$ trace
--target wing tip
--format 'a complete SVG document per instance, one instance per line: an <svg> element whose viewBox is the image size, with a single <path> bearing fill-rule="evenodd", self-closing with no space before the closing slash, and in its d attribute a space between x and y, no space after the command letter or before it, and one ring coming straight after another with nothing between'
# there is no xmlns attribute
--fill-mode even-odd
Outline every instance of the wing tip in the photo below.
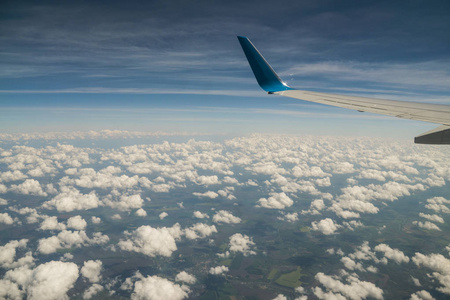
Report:
<svg viewBox="0 0 450 300"><path fill-rule="evenodd" d="M262 55L248 38L244 36L237 36L245 55L257 81L261 88L266 91L270 93L284 91L292 89L285 83L279 77Z"/></svg>

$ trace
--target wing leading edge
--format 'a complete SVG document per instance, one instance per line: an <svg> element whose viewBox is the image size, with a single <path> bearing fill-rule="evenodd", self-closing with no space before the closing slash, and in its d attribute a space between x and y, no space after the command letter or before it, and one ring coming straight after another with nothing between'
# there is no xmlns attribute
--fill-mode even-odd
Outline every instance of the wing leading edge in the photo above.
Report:
<svg viewBox="0 0 450 300"><path fill-rule="evenodd" d="M415 143L426 144L450 144L450 106L446 105L422 103L381 99L314 92L295 89L290 87L280 79L280 78L248 38L239 36L238 39L259 85L270 94L276 94L302 100L366 112L392 116L400 118L409 119L441 124L442 126L416 137L415 138Z"/></svg>

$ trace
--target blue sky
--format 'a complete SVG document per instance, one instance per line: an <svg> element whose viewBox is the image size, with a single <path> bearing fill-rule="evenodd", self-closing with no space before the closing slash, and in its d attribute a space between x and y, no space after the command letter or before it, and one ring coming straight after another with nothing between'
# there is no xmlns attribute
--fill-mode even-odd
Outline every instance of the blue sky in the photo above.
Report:
<svg viewBox="0 0 450 300"><path fill-rule="evenodd" d="M248 36L285 81L293 87L320 91L394 99L450 104L450 77L449 58L450 38L448 34L450 5L447 1L410 1L406 2L378 1L224 1L83 1L70 2L48 1L2 1L0 19L0 131L8 132L95 130L106 129L179 131L236 134L253 132L410 137L437 126L431 124L393 119L306 103L292 99L267 95L259 89L237 41L236 35Z"/></svg>

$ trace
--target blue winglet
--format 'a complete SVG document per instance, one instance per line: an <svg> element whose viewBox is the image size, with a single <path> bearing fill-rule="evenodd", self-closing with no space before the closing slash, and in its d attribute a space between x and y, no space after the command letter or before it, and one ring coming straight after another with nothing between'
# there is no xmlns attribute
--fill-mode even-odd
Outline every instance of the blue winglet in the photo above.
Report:
<svg viewBox="0 0 450 300"><path fill-rule="evenodd" d="M251 42L247 37L237 36L239 41L245 54L257 81L261 88L270 93L280 91L291 90L291 88L284 83L275 72L261 54Z"/></svg>

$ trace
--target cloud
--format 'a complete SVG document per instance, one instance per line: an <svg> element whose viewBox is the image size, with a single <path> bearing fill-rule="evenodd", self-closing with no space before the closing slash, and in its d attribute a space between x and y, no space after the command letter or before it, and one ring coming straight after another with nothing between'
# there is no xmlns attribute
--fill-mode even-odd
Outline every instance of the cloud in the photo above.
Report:
<svg viewBox="0 0 450 300"><path fill-rule="evenodd" d="M444 204L450 204L450 200L448 200L443 197L432 197L434 198L427 199L427 203L425 206L426 208L434 211L438 213L440 212L445 213L450 213L450 209Z"/></svg>
<svg viewBox="0 0 450 300"><path fill-rule="evenodd" d="M325 208L325 206L324 201L321 199L317 199L313 201L312 201L310 205L310 209L309 210L305 210L301 212L303 214L307 214L318 215L322 214L319 212Z"/></svg>
<svg viewBox="0 0 450 300"><path fill-rule="evenodd" d="M15 212L21 215L28 215L26 218L27 223L31 224L36 223L40 220L38 219L45 219L49 216L41 215L39 214L35 208L25 207L18 209L15 207L9 207L10 210Z"/></svg>
<svg viewBox="0 0 450 300"><path fill-rule="evenodd" d="M411 276L411 280L413 281L414 285L418 287L422 286L419 280L420 279L414 278L416 277Z"/></svg>
<svg viewBox="0 0 450 300"><path fill-rule="evenodd" d="M88 288L83 294L83 299L86 300L92 299L95 295L104 290L103 286L102 286L98 284L94 284Z"/></svg>
<svg viewBox="0 0 450 300"><path fill-rule="evenodd" d="M172 132L162 132L140 131L113 130L105 129L106 130L93 131L95 130L85 131L59 132L19 133L12 134L6 133L0 133L0 139L10 141L19 141L42 140L86 140L84 139L93 140L104 140L126 138L160 137L181 136L190 136L205 135L200 133ZM68 151L72 151L77 149L70 145L59 145L59 149L65 149L66 155ZM11 156L12 152L4 152L7 156ZM81 153L79 158L83 158L83 153Z"/></svg>
<svg viewBox="0 0 450 300"><path fill-rule="evenodd" d="M100 281L101 277L100 273L102 269L102 262L99 260L88 260L90 261L85 261L83 266L81 269L81 274L86 278L92 283L96 283Z"/></svg>
<svg viewBox="0 0 450 300"><path fill-rule="evenodd" d="M202 193L194 192L193 195L199 197L204 197L214 199L218 197L220 195L215 192L211 191L209 191Z"/></svg>
<svg viewBox="0 0 450 300"><path fill-rule="evenodd" d="M110 217L114 220L120 220L123 218L119 215L121 214L115 214Z"/></svg>
<svg viewBox="0 0 450 300"><path fill-rule="evenodd" d="M204 238L209 236L213 234L213 233L217 233L217 228L213 225L210 226L202 223L198 223L184 230L185 237L192 240L194 240L200 238Z"/></svg>
<svg viewBox="0 0 450 300"><path fill-rule="evenodd" d="M381 263L386 265L388 262L387 256L380 259L377 257L375 252L371 248L368 241L364 241L361 246L357 247L357 249L352 253L347 255L354 260L373 261L376 263ZM402 252L396 249L392 249L388 246L384 244L378 248L379 252L388 253L390 259L393 259L401 262L408 259L407 257L405 258ZM376 270L372 268L372 272ZM370 272L369 268L366 269Z"/></svg>
<svg viewBox="0 0 450 300"><path fill-rule="evenodd" d="M218 223L222 222L220 223L236 224L241 222L241 220L239 217L233 216L230 212L223 210L219 210L213 217L213 222Z"/></svg>
<svg viewBox="0 0 450 300"><path fill-rule="evenodd" d="M421 290L411 295L410 300L435 300L435 299L429 292L425 290Z"/></svg>
<svg viewBox="0 0 450 300"><path fill-rule="evenodd" d="M395 181L411 182L411 180L406 176L399 172L388 171L384 171L373 169L366 169L368 170L363 170L359 172L359 174L356 178L373 179L379 181L386 181L388 177L389 178Z"/></svg>
<svg viewBox="0 0 450 300"><path fill-rule="evenodd" d="M196 179L196 183L200 185L204 185L208 186L211 185L220 184L220 181L218 180L218 176L214 175L212 176L198 176Z"/></svg>
<svg viewBox="0 0 450 300"><path fill-rule="evenodd" d="M188 293L183 287L168 280L157 276L149 276L139 280L135 282L133 294L131 295L131 299L136 300L180 300L188 297Z"/></svg>
<svg viewBox="0 0 450 300"><path fill-rule="evenodd" d="M136 216L145 217L147 216L147 213L144 209L140 208L135 212L135 214Z"/></svg>
<svg viewBox="0 0 450 300"><path fill-rule="evenodd" d="M278 217L279 220L285 220L292 223L297 221L299 220L298 217L298 213L286 213L285 215L284 213L282 217Z"/></svg>
<svg viewBox="0 0 450 300"><path fill-rule="evenodd" d="M88 194L84 194L80 193L80 191L73 187L61 187L61 193L56 196L42 205L42 208L49 209L55 209L60 212L70 212L76 210L86 210L96 208L101 204L94 190Z"/></svg>
<svg viewBox="0 0 450 300"><path fill-rule="evenodd" d="M360 221L352 220L350 221L346 221L342 223L342 225L352 231L354 231L354 229L360 227L364 227L364 224Z"/></svg>
<svg viewBox="0 0 450 300"><path fill-rule="evenodd" d="M251 186L256 186L254 187L258 186L258 183L253 180L249 179L246 183L246 185Z"/></svg>
<svg viewBox="0 0 450 300"><path fill-rule="evenodd" d="M176 240L181 239L182 231L178 223L171 227L153 228L153 227L145 225L138 228L130 233L124 233L130 238L119 241L118 246L123 250L137 252L151 257L162 256L170 257L173 252L177 250Z"/></svg>
<svg viewBox="0 0 450 300"><path fill-rule="evenodd" d="M269 198L260 198L258 201L259 205L266 208L275 209L284 209L284 208L292 206L294 202L283 192L281 193L271 193Z"/></svg>
<svg viewBox="0 0 450 300"><path fill-rule="evenodd" d="M208 218L210 217L205 213L203 213L199 211L194 211L193 215L196 219L197 218L201 219Z"/></svg>
<svg viewBox="0 0 450 300"><path fill-rule="evenodd" d="M121 211L129 211L133 209L137 209L141 208L144 202L144 201L139 194L129 195L121 195L120 196L118 192L113 191L109 196L104 199L103 200L104 203L109 206L113 208L117 209Z"/></svg>
<svg viewBox="0 0 450 300"><path fill-rule="evenodd" d="M66 261L71 261L77 258L63 255L67 250L90 246L105 240L100 236L94 236L88 228L101 230L110 220L112 225L129 224L129 233L116 237L116 241L109 249L121 252L131 251L138 256L162 257L174 256L183 247L197 245L199 239L207 239L199 244L213 243L211 237L220 240L217 230L224 229L223 235L230 237L228 252L251 254L257 251L254 241L259 241L259 236L244 235L240 229L249 212L240 205L235 205L231 202L215 201L219 205L211 210L201 210L186 199L173 200L168 193L164 195L155 192L156 187L179 193L188 192L187 198L193 193L204 194L211 187L209 192L222 200L235 194L244 199L247 192L261 195L252 201L263 207L285 209L274 212L260 208L248 207L252 212L263 211L280 225L276 218L294 222L299 226L311 224L312 229L329 235L344 230L346 235L354 235L349 231L361 226L368 226L363 230L379 230L352 218L385 211L390 202L430 186L433 173L443 172L440 178L447 179L445 153L436 148L427 149L423 154L400 142L387 143L366 139L328 138L254 135L220 142L196 141L143 144L107 149L97 146L73 150L85 158L64 157L68 152L57 147L31 148L35 154L26 159L32 161L39 159L45 160L57 170L49 176L39 180L43 191L49 194L43 201L36 197L26 197L31 202L23 202L4 194L8 207L4 207L12 217L18 217L14 229L19 229L19 221L30 221L25 226L31 230L41 227L62 232L36 231L39 236L31 245L43 259L50 259L55 255ZM393 263L391 259L403 262L395 253L401 250L378 246L370 248L368 243L355 248L354 252L335 257L347 271L362 272L377 272L376 264ZM181 219L179 229L164 232L154 224L163 210L170 209L177 202L185 201L185 215L194 217ZM444 219L438 215L449 205L444 198L431 199L425 205L438 205L439 214L419 214L423 221L438 222ZM19 184L30 176L27 172L38 168L36 163L20 163L18 157L7 166L13 172L19 170L28 177L6 185ZM145 221L134 216L146 211L142 209L149 193L155 202L153 206L163 208ZM336 175L333 168L346 167L341 164L328 169L327 164L347 161L355 172ZM137 234L140 224L133 227L129 220L149 224L160 234ZM35 260L23 253L29 249L18 248L13 264L24 258L31 260L24 266L32 266ZM82 278L76 283L79 297L93 284ZM201 183L216 181L210 177L199 177L199 175L216 175L220 186L205 186ZM104 279L105 294L113 292L111 279ZM323 293L343 294L318 285ZM345 278L330 276L345 285L352 284ZM123 221L113 221L111 216L119 213ZM56 217L46 216L44 209L59 210L48 215ZM14 284L5 283L13 292L15 281L4 278ZM107 221L103 226L94 225L102 221L93 214ZM89 212L65 213L85 209L94 209ZM314 216L302 216L299 211L310 208L303 212ZM166 233L168 243L163 246L156 246L163 243ZM24 152L13 147L10 152L15 153ZM282 194L291 200L283 204ZM335 214L340 217L341 221L329 217ZM261 196L267 201L256 203ZM365 169L376 171L362 174ZM53 182L53 190L48 186L48 182ZM170 216L175 218L178 214L174 211ZM231 236L240 238L231 242ZM256 186L243 184L250 181ZM171 200L166 203L161 203L165 199ZM325 216L315 218L315 214ZM222 224L241 224L231 226ZM44 253L56 253L49 256ZM368 277L359 277L361 281Z"/></svg>
<svg viewBox="0 0 450 300"><path fill-rule="evenodd" d="M444 219L441 217L435 214L433 215L421 213L419 213L419 215L420 217L425 218L430 221L441 223L444 223Z"/></svg>
<svg viewBox="0 0 450 300"><path fill-rule="evenodd" d="M333 211L339 216L343 218L355 217L359 218L360 217L359 213L367 213L374 214L378 213L379 209L369 202L358 200L340 200L333 203L329 210Z"/></svg>
<svg viewBox="0 0 450 300"><path fill-rule="evenodd" d="M255 255L257 253L251 248L256 249L255 244L249 236L240 234L241 233L236 233L230 237L229 247L229 251L234 252L241 252L245 256L251 255Z"/></svg>
<svg viewBox="0 0 450 300"><path fill-rule="evenodd" d="M408 263L410 259L408 258L410 257L405 256L403 252L397 249L393 249L388 246L389 245L383 244L378 244L374 249L375 251L384 253L384 256L394 261L399 264L402 263Z"/></svg>
<svg viewBox="0 0 450 300"><path fill-rule="evenodd" d="M423 222L421 221L414 221L411 223L421 228L429 230L434 230L441 231L441 229L435 224L428 221Z"/></svg>
<svg viewBox="0 0 450 300"><path fill-rule="evenodd" d="M0 182L4 182L17 181L22 180L27 178L28 176L24 174L21 171L17 170L13 170L15 171L10 171L2 172L0 175Z"/></svg>
<svg viewBox="0 0 450 300"><path fill-rule="evenodd" d="M258 162L252 165L253 166L248 166L247 165L246 170L253 172L255 175L257 174L272 175L279 174L281 175L286 173L286 170L282 168L275 163L271 161L261 161L263 162Z"/></svg>
<svg viewBox="0 0 450 300"><path fill-rule="evenodd" d="M10 189L11 191L22 194L29 195L43 196L47 196L47 193L44 192L38 180L32 179L27 179L22 183L18 185L12 185Z"/></svg>
<svg viewBox="0 0 450 300"><path fill-rule="evenodd" d="M330 174L324 172L319 166L315 166L309 167L307 165L301 166L303 165L298 165L292 168L292 175L296 177L326 177L330 175Z"/></svg>
<svg viewBox="0 0 450 300"><path fill-rule="evenodd" d="M358 200L366 202L373 200L383 200L394 201L403 196L410 196L410 191L421 190L425 190L425 187L421 184L417 184L413 185L409 184L404 184L392 181L390 181L382 185L369 184L368 186L355 186L347 187L342 189L343 194L339 196L339 200Z"/></svg>
<svg viewBox="0 0 450 300"><path fill-rule="evenodd" d="M105 244L109 241L109 237L99 232L93 233L92 238L88 237L85 231L72 231L62 230L58 235L47 238L41 238L38 243L38 251L43 254L48 254L56 252L59 249L70 248L74 247L77 248L81 247L85 245L101 245Z"/></svg>
<svg viewBox="0 0 450 300"><path fill-rule="evenodd" d="M49 217L45 216L45 218L43 222L40 225L39 229L44 230L64 230L66 229L66 225L63 223L58 222L58 220L56 216Z"/></svg>
<svg viewBox="0 0 450 300"><path fill-rule="evenodd" d="M223 183L228 184L237 184L235 185L239 184L239 181L235 178L233 178L229 176L225 176L223 180L222 179Z"/></svg>
<svg viewBox="0 0 450 300"><path fill-rule="evenodd" d="M27 287L27 298L40 300L41 299L63 299L67 298L67 293L73 286L79 275L77 265L73 263L55 261L51 261L40 265L34 269L29 280L29 284Z"/></svg>
<svg viewBox="0 0 450 300"><path fill-rule="evenodd" d="M8 280L4 279L0 280L0 297L3 299L23 299L22 291L20 290L18 285L15 283Z"/></svg>
<svg viewBox="0 0 450 300"><path fill-rule="evenodd" d="M339 73L340 80L349 81L369 81L387 86L415 86L425 85L428 87L433 86L437 87L443 85L445 80L446 75L442 74L443 78L436 78L437 74L433 74L431 65L435 64L434 62L430 65L419 62L409 63L406 64L402 63L395 64L389 63L362 63L355 61L348 61L344 63L343 62L330 62L310 63L301 65L297 65L286 71L289 74L303 74L307 73L315 76L334 77ZM428 78L421 82L419 78ZM416 74L410 70L417 70Z"/></svg>
<svg viewBox="0 0 450 300"><path fill-rule="evenodd" d="M84 230L87 226L87 222L79 215L77 216L75 216L68 219L67 223L67 227L70 228L77 230Z"/></svg>
<svg viewBox="0 0 450 300"><path fill-rule="evenodd" d="M235 196L231 194L235 189L234 187L225 187L217 192L219 195L223 197L228 199L229 200L235 200L236 198Z"/></svg>
<svg viewBox="0 0 450 300"><path fill-rule="evenodd" d="M229 271L228 267L221 265L223 266L212 267L210 268L209 273L210 274L215 275L219 275L224 274L224 273Z"/></svg>
<svg viewBox="0 0 450 300"><path fill-rule="evenodd" d="M342 283L342 282L334 278L323 273L320 272L315 275L315 279L321 283L326 289L330 293L325 293L321 288L317 287L314 290L314 294L320 299L334 299L330 296L332 296L336 299L349 299L356 300L365 299L369 297L377 299L383 299L383 290L375 286L372 282L362 281L357 277L352 275L348 276L346 280L349 284Z"/></svg>
<svg viewBox="0 0 450 300"><path fill-rule="evenodd" d="M101 218L94 216L93 217L92 215L91 220L93 224L97 224L101 223Z"/></svg>
<svg viewBox="0 0 450 300"><path fill-rule="evenodd" d="M349 257L346 256L341 258L341 261L347 269L354 271L354 270L358 270L364 272L366 271L360 262L355 262L355 261Z"/></svg>
<svg viewBox="0 0 450 300"><path fill-rule="evenodd" d="M326 169L331 171L332 173L337 174L348 174L353 173L355 172L354 165L348 162L337 162L335 163L331 163L327 165L326 164Z"/></svg>
<svg viewBox="0 0 450 300"><path fill-rule="evenodd" d="M422 267L422 266L430 269L434 271L431 275L436 279L437 279L442 286L437 289L444 294L450 295L450 259L445 258L442 254L434 254L426 255L416 252L412 260L417 266Z"/></svg>
<svg viewBox="0 0 450 300"><path fill-rule="evenodd" d="M189 284L194 284L196 282L196 278L192 275L187 273L188 272L182 271L176 275L175 281L183 282Z"/></svg>
<svg viewBox="0 0 450 300"><path fill-rule="evenodd" d="M20 258L19 260L15 261L17 249L21 249L26 248L29 239L22 239L20 240L13 240L0 247L0 266L3 268L14 268L26 265L30 265L34 264L34 259L32 256L31 252L27 252L24 257Z"/></svg>
<svg viewBox="0 0 450 300"><path fill-rule="evenodd" d="M168 213L164 212L163 212L159 214L159 218L162 220L168 216Z"/></svg>
<svg viewBox="0 0 450 300"><path fill-rule="evenodd" d="M331 186L331 182L330 177L326 177L326 178L317 179L314 181L318 186L323 187L327 187Z"/></svg>
<svg viewBox="0 0 450 300"><path fill-rule="evenodd" d="M0 223L3 223L9 225L13 224L14 222L13 218L7 213L0 213Z"/></svg>
<svg viewBox="0 0 450 300"><path fill-rule="evenodd" d="M341 227L341 225L335 224L333 220L329 218L327 218L320 221L319 222L315 221L311 223L312 229L312 230L317 231L319 231L326 235L329 235L334 234L337 229Z"/></svg>
<svg viewBox="0 0 450 300"><path fill-rule="evenodd" d="M126 175L116 176L117 171L115 168L111 169L106 168L101 170L97 172L91 168L84 168L79 170L77 174L80 178L70 178L67 176L61 179L60 182L66 185L72 185L84 188L88 188L93 189L93 188L106 189L114 189L118 190L131 189L139 184L139 178L137 175L130 177Z"/></svg>

